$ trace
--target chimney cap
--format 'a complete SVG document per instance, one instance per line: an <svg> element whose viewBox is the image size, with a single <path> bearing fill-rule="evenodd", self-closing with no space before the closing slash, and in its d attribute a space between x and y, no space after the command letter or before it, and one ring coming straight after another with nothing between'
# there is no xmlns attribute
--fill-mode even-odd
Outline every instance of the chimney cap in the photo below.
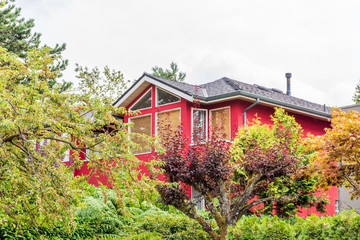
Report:
<svg viewBox="0 0 360 240"><path fill-rule="evenodd" d="M285 74L286 78L291 78L292 77L292 73L287 73Z"/></svg>

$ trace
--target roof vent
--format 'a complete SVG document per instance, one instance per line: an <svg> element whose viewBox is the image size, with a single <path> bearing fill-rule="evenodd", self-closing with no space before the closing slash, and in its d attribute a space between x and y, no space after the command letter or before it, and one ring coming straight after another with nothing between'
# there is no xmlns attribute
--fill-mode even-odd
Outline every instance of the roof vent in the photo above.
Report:
<svg viewBox="0 0 360 240"><path fill-rule="evenodd" d="M286 73L285 75L287 79L287 93L285 93L289 96L291 96L291 91L290 88L291 90L291 85L290 80L292 76L292 74L290 73Z"/></svg>
<svg viewBox="0 0 360 240"><path fill-rule="evenodd" d="M227 79L224 79L225 82L236 91L241 90L241 88L232 81L231 80L226 78Z"/></svg>

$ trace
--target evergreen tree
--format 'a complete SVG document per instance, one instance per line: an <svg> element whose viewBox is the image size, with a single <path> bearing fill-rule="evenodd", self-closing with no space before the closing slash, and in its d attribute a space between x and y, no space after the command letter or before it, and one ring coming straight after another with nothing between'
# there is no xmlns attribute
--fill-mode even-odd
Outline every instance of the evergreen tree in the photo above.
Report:
<svg viewBox="0 0 360 240"><path fill-rule="evenodd" d="M0 46L15 54L21 58L25 59L29 50L34 48L39 49L41 43L40 39L41 35L40 33L32 32L33 27L35 26L34 19L26 20L20 16L21 8L17 8L12 4L8 4L16 0L10 0L8 1L3 1L0 5ZM50 50L50 54L54 57L58 58L65 49L67 44L63 43L62 45L58 44ZM53 72L59 70L61 71L65 69L68 64L68 60L61 60L49 70ZM63 81L60 91L64 91L70 87L73 83ZM56 80L49 82L49 86L55 86ZM25 80L21 83L27 83ZM58 76L61 77L61 74Z"/></svg>
<svg viewBox="0 0 360 240"><path fill-rule="evenodd" d="M355 92L353 96L353 101L358 104L359 102L360 104L360 81L356 87Z"/></svg>
<svg viewBox="0 0 360 240"><path fill-rule="evenodd" d="M155 76L160 77L171 80L180 82L184 82L185 76L186 78L186 73L182 72L180 72L176 63L172 62L170 65L170 69L164 69L160 67L160 68L156 66L152 68L152 74Z"/></svg>

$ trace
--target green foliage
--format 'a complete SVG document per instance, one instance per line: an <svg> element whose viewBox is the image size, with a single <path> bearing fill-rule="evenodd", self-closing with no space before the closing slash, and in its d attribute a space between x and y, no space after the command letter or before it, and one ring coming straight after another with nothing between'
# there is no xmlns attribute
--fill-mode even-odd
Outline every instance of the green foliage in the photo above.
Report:
<svg viewBox="0 0 360 240"><path fill-rule="evenodd" d="M297 239L301 240L324 239L332 239L336 240L349 239L360 239L360 216L353 212L343 212L336 216L319 217L314 215L310 216L305 219L299 217L295 217L287 219L282 219L275 216L263 216L259 217L255 216L247 216L240 219L236 226L231 228L228 235L229 240L235 239L240 240L244 239L249 240L254 239Z"/></svg>
<svg viewBox="0 0 360 240"><path fill-rule="evenodd" d="M352 99L356 104L360 103L360 82L359 82L356 87L355 90L355 92Z"/></svg>
<svg viewBox="0 0 360 240"><path fill-rule="evenodd" d="M273 125L262 124L259 118L255 118L246 129L241 127L233 142L232 153L234 162L245 162L250 161L245 157L249 150L254 150L256 145L261 149L268 152L273 146L282 145L286 142L287 146L287 155L294 159L288 163L284 162L283 164L296 164L296 169L285 175L276 177L275 181L269 183L261 188L253 195L262 198L272 197L279 198L283 196L296 196L291 200L282 202L270 201L266 201L261 209L254 210L263 214L275 214L279 216L293 216L298 211L299 207L310 207L315 206L319 212L325 212L325 206L328 202L327 199L315 196L315 189L314 187L317 182L317 178L308 176L301 171L300 169L308 165L313 152L307 152L302 137L302 128L295 120L295 118L285 113L285 109L277 108L271 118ZM253 172L248 172L242 167L237 167L235 174L235 181L242 183L252 177ZM280 154L274 158L274 162L279 158ZM253 164L257 164L263 159L259 159Z"/></svg>
<svg viewBox="0 0 360 240"><path fill-rule="evenodd" d="M22 59L26 59L30 50L33 49L38 49L42 48L40 39L41 35L40 33L33 33L32 30L35 26L34 19L25 20L25 19L20 17L21 8L15 8L15 5L9 3L9 1L5 1L5 3L0 5L0 46L6 49L10 52L14 53ZM66 48L66 44L64 43L60 45L56 44L54 48L50 48L46 45L42 46L50 49L49 54L54 58L60 58L62 53ZM68 60L60 59L57 63L51 67L50 71L54 72L59 71L64 71L68 64ZM71 87L72 83L70 82L63 81L61 85L58 89L61 92L65 91ZM49 82L50 87L55 86L58 81L55 79L51 79ZM58 77L61 77L61 73L58 73ZM14 3L14 0L10 1Z"/></svg>
<svg viewBox="0 0 360 240"><path fill-rule="evenodd" d="M29 52L25 61L19 60L16 55L0 47L0 82L0 222L18 227L22 224L28 225L23 227L40 231L44 228L52 229L60 224L70 233L75 224L73 216L74 211L80 203L84 190L80 183L87 181L86 177L102 174L108 176L108 184L112 185L116 193L116 203L123 214L127 214L123 199L124 191L129 192L128 198L132 198L131 194L136 185L141 191L136 195L141 195L146 198L149 191L153 190L152 181L144 175L141 180L137 179L139 166L144 164L131 153L128 148L136 148L136 144L129 140L128 125L113 116L125 113L124 109L115 107L111 103L101 102L83 95L58 92L60 85L50 86L49 81L57 78L57 72L49 71L55 60L47 48L39 50L35 49ZM87 166L92 169L89 176L74 177L74 170L81 167L84 163L84 156L87 161ZM61 161L70 150L68 167ZM150 171L156 175L156 170L147 165ZM25 80L30 80L25 84L18 84ZM119 227L115 223L108 228Z"/></svg>
<svg viewBox="0 0 360 240"><path fill-rule="evenodd" d="M177 64L173 62L171 62L170 67L170 69L166 69L164 70L163 68L159 67L156 66L152 68L152 74L155 76L160 77L171 80L179 82L184 82L185 76L186 78L186 73L182 72L179 72L179 70Z"/></svg>
<svg viewBox="0 0 360 240"><path fill-rule="evenodd" d="M84 67L77 64L75 71L77 74L76 76L80 81L78 89L83 95L87 95L95 99L104 101L105 99L110 102L113 103L116 98L122 95L126 88L131 82L130 80L125 80L121 72L113 69L110 69L107 65L102 72L96 67L90 70L86 66Z"/></svg>

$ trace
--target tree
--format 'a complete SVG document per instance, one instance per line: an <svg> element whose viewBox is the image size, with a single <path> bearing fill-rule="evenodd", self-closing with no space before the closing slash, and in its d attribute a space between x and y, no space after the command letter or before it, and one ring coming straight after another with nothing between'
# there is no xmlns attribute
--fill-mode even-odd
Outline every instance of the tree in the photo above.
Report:
<svg viewBox="0 0 360 240"><path fill-rule="evenodd" d="M326 203L314 197L315 190L311 187L301 188L306 184L310 184L309 177L301 173L302 167L306 164L307 158L301 136L301 127L295 122L294 118L286 115L283 109L277 109L272 117L273 126L264 125L258 120L246 129L240 130L232 145L220 138L215 130L208 141L196 140L193 144L188 145L188 139L182 133L181 129L171 133L171 137L167 137L164 142L165 154L157 156L165 163L161 166L168 183L161 185L157 185L157 189L161 196L162 202L168 205L172 205L184 213L189 217L198 221L205 231L214 239L226 239L228 225L234 225L242 216L247 214L255 207L263 203L272 202L276 208L280 203L279 209L283 209L284 204L293 204L297 210L297 206L305 206L309 203L322 207ZM196 211L195 202L191 200L185 190L186 186L190 186L198 192L205 201L207 210L213 218L219 228L218 232L214 231L214 226ZM166 124L160 129L163 133L171 124ZM306 201L306 197L311 197L313 202Z"/></svg>
<svg viewBox="0 0 360 240"><path fill-rule="evenodd" d="M128 125L119 120L116 116L127 113L124 108L117 108L111 105L92 99L85 95L62 93L58 93L59 83L50 88L49 81L56 78L58 73L50 70L57 60L47 49L35 49L29 52L24 62L18 59L16 55L0 47L0 118L0 216L1 222L16 226L47 227L55 226L58 221L71 225L73 221L72 212L77 208L82 191L80 183L85 181L93 175L105 174L108 178L108 183L117 193L119 200L119 207L126 214L122 198L122 186L130 192L135 186L140 186L141 191L145 192L149 187L147 177L143 176L141 181L137 178L139 173L138 168L144 164L131 154L131 150L140 147L129 140ZM73 170L83 165L83 154L88 162L88 166L92 169L89 176L73 177ZM67 168L61 159L70 155L70 164ZM28 85L18 84L18 80L29 78ZM149 169L152 169L149 162Z"/></svg>
<svg viewBox="0 0 360 240"><path fill-rule="evenodd" d="M356 87L355 92L353 96L353 101L358 104L359 102L360 104L360 83L358 83L358 85Z"/></svg>
<svg viewBox="0 0 360 240"><path fill-rule="evenodd" d="M40 39L41 35L40 33L32 33L32 30L35 25L34 23L34 19L25 20L24 18L20 18L21 8L15 8L15 5L9 5L9 1L4 1L3 6L0 3L0 46L15 54L21 58L25 59L30 49L37 48L37 49L41 47L41 43ZM63 43L62 45L57 44L49 50L49 53L58 58L65 49L67 44ZM62 60L58 61L56 65L51 66L51 71L63 71L68 64L68 60ZM64 80L58 91L64 91L68 89L73 84L70 82L66 82ZM56 78L50 81L51 85L49 86L55 86L56 82ZM61 73L57 72L58 78L61 77ZM28 82L24 80L23 83ZM15 0L9 0L12 2ZM49 47L45 45L44 47Z"/></svg>
<svg viewBox="0 0 360 240"><path fill-rule="evenodd" d="M102 72L96 67L90 70L86 66L84 67L76 64L75 72L77 72L77 77L80 81L78 89L81 93L88 95L97 100L102 100L106 99L111 102L114 102L118 97L122 95L126 88L131 82L130 80L125 80L121 72L113 69L109 69L109 67L105 66Z"/></svg>
<svg viewBox="0 0 360 240"><path fill-rule="evenodd" d="M170 65L170 69L164 69L160 67L160 68L156 66L152 68L152 74L155 76L160 77L171 80L180 82L184 82L185 76L186 78L186 73L182 72L180 72L176 63L172 62Z"/></svg>
<svg viewBox="0 0 360 240"><path fill-rule="evenodd" d="M360 197L360 113L352 110L347 113L339 109L333 109L332 113L331 128L326 129L326 134L319 136L311 136L307 143L309 149L318 151L318 154L313 157L311 167L309 171L319 177L318 186L324 189L328 189L332 186L345 187L351 190L350 195L352 199Z"/></svg>

